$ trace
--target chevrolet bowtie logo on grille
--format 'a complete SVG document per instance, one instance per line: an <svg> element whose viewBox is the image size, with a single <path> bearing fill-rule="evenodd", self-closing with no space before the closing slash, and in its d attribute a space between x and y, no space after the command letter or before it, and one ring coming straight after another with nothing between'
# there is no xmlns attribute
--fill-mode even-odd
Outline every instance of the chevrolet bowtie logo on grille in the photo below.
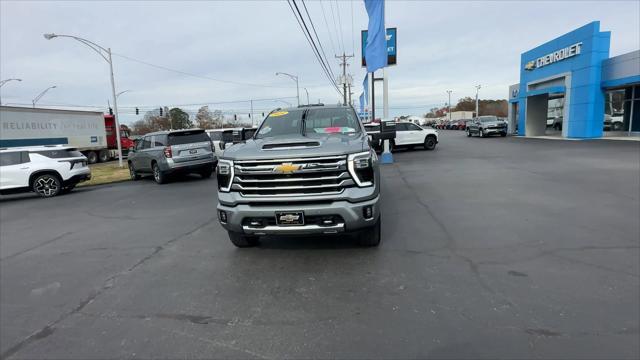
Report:
<svg viewBox="0 0 640 360"><path fill-rule="evenodd" d="M295 165L291 163L284 163L282 164L274 167L274 172L285 174L290 174L300 169L302 165Z"/></svg>
<svg viewBox="0 0 640 360"><path fill-rule="evenodd" d="M290 223L296 221L297 221L301 218L300 217L299 215L287 214L286 215L282 215L280 216L280 220L281 222Z"/></svg>

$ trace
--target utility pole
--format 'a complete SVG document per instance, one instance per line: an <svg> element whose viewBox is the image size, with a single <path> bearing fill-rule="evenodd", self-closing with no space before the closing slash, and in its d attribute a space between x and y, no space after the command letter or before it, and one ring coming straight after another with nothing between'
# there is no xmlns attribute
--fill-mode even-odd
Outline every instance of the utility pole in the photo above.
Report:
<svg viewBox="0 0 640 360"><path fill-rule="evenodd" d="M451 121L451 96L452 90L447 90L448 96L448 109L449 121Z"/></svg>
<svg viewBox="0 0 640 360"><path fill-rule="evenodd" d="M476 104L475 109L476 107L476 117L479 117L479 103L478 96L479 90L481 87L481 85L476 85Z"/></svg>
<svg viewBox="0 0 640 360"><path fill-rule="evenodd" d="M342 79L343 89L343 102L345 106L349 103L347 99L347 82L346 68L349 64L346 62L347 58L351 58L355 56L352 54L347 56L344 52L342 56L336 56L338 55L334 56L339 59L342 59L341 65L343 69Z"/></svg>

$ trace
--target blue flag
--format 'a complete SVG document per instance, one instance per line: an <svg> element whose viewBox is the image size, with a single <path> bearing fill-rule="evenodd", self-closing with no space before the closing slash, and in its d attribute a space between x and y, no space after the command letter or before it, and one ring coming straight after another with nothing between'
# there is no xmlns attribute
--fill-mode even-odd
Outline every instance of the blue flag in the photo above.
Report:
<svg viewBox="0 0 640 360"><path fill-rule="evenodd" d="M364 112L365 102L366 101L364 92L360 95L359 99L360 105L360 113L362 113Z"/></svg>
<svg viewBox="0 0 640 360"><path fill-rule="evenodd" d="M365 76L365 77L362 84L363 85L364 93L363 93L365 101L364 104L368 104L369 95L368 82L368 72Z"/></svg>
<svg viewBox="0 0 640 360"><path fill-rule="evenodd" d="M384 17L384 0L364 0L366 10L368 14L369 18L365 54L366 64L368 72L373 72L386 66L387 66L387 47L385 26Z"/></svg>

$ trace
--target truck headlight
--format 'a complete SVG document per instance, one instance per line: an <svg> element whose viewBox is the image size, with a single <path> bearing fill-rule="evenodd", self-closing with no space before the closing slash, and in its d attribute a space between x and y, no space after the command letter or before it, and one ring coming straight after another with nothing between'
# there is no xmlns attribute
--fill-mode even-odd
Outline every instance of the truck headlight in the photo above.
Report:
<svg viewBox="0 0 640 360"><path fill-rule="evenodd" d="M373 163L375 154L373 156L371 152L362 152L362 153L349 154L347 163L349 172L356 183L360 187L367 187L373 185L374 177Z"/></svg>
<svg viewBox="0 0 640 360"><path fill-rule="evenodd" d="M234 168L233 161L229 160L222 160L222 159L218 161L217 170L217 177L218 187L219 191L225 192L229 192L231 187L234 174Z"/></svg>

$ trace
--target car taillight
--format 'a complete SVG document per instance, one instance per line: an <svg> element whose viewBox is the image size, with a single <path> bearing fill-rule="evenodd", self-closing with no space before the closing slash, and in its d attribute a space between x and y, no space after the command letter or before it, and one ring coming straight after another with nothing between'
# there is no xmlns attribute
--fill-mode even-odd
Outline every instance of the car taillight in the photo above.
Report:
<svg viewBox="0 0 640 360"><path fill-rule="evenodd" d="M172 156L172 151L170 146L168 146L164 148L164 154L166 158L171 158Z"/></svg>

